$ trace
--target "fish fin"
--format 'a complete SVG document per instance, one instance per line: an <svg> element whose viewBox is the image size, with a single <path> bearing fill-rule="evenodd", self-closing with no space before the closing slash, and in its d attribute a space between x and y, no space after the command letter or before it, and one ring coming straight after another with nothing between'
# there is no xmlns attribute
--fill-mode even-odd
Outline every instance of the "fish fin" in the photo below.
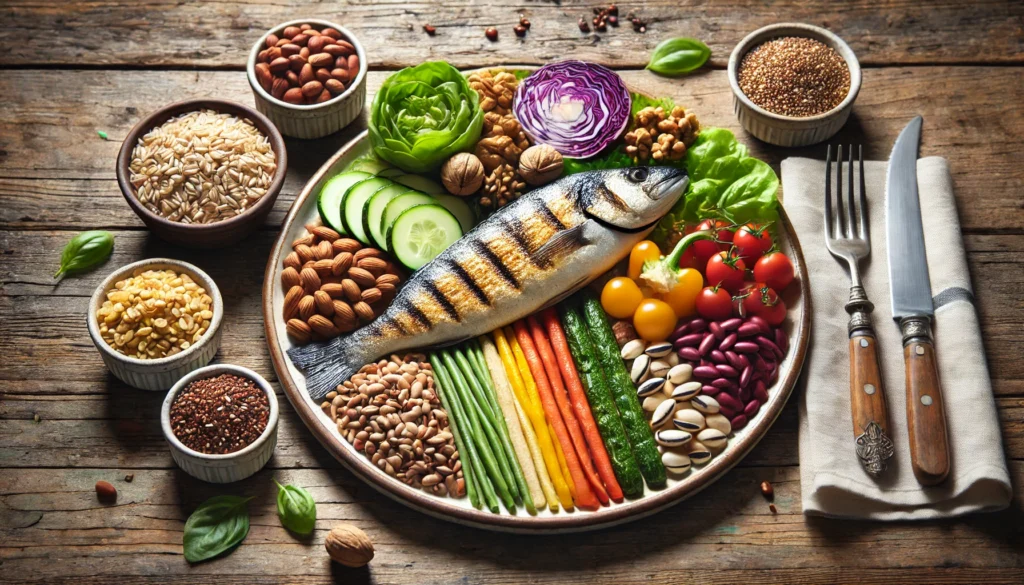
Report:
<svg viewBox="0 0 1024 585"><path fill-rule="evenodd" d="M295 366L305 374L307 391L314 401L319 401L358 371L366 362L357 345L351 342L351 337L338 337L328 342L314 343L289 349L288 354Z"/></svg>
<svg viewBox="0 0 1024 585"><path fill-rule="evenodd" d="M558 232L539 248L532 256L538 266L546 266L556 259L572 253L590 243L587 238L587 227L592 220L588 220L576 226Z"/></svg>

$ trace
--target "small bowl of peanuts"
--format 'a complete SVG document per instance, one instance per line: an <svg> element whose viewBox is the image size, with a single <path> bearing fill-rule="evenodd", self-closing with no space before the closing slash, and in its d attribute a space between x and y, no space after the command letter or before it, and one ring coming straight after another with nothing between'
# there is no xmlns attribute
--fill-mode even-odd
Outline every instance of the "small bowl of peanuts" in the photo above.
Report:
<svg viewBox="0 0 1024 585"><path fill-rule="evenodd" d="M265 222L283 185L287 167L287 155L284 140L272 122L253 108L224 100L200 99L178 102L159 109L136 124L123 143L118 156L116 170L119 186L128 204L153 233L169 243L191 248L220 248L238 242Z"/></svg>
<svg viewBox="0 0 1024 585"><path fill-rule="evenodd" d="M361 45L352 33L343 27L325 20L301 19L281 24L264 34L252 47L247 64L247 75L258 109L273 121L282 133L291 137L306 139L319 138L339 131L358 117L362 111L366 97L367 58Z"/></svg>
<svg viewBox="0 0 1024 585"><path fill-rule="evenodd" d="M206 365L212 360L220 345L224 305L220 292L215 283L207 274L192 264L165 258L157 258L129 264L110 274L97 288L91 298L87 317L89 333L105 364L114 376L131 386L144 390L165 391L190 372Z"/></svg>

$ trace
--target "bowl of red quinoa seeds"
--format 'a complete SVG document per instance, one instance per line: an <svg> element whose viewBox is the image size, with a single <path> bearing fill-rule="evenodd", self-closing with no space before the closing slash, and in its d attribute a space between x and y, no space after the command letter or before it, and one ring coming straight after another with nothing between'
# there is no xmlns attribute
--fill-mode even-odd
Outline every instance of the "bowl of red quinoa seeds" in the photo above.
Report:
<svg viewBox="0 0 1024 585"><path fill-rule="evenodd" d="M847 44L834 34L822 28L806 24L784 23L764 27L752 33L737 45L730 58L728 72L734 96L734 109L744 129L762 141L781 146L802 146L821 142L833 136L847 121L861 84L861 71L856 57Z"/></svg>
<svg viewBox="0 0 1024 585"><path fill-rule="evenodd" d="M217 483L237 481L255 473L265 465L276 447L278 406L272 386L256 373L240 366L216 365L195 370L177 382L165 399L161 417L163 431L175 461L184 471L201 480Z"/></svg>

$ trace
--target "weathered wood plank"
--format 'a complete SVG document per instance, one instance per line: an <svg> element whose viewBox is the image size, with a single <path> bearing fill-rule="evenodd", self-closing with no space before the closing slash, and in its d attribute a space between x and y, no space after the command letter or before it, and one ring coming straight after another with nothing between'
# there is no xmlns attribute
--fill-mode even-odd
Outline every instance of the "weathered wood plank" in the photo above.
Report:
<svg viewBox="0 0 1024 585"><path fill-rule="evenodd" d="M603 581L620 583L679 582L725 583L808 582L824 579L847 581L855 573L858 582L882 582L881 568L899 568L900 582L950 582L968 575L987 582L1008 582L1022 572L1019 522L1006 521L1006 514L981 515L938 523L879 524L806 518L800 514L799 479L797 468L737 469L703 493L652 518L595 533L559 537L558 555L552 555L550 538L496 534L461 527L411 512L360 484L340 470L265 471L227 490L187 478L180 471L138 471L132 483L123 482L111 470L25 470L0 472L0 511L8 521L0 531L0 557L6 575L49 582L80 576L96 581L116 577L119 582L179 582L165 576L187 572L192 581L232 574L227 583L274 582L327 583L332 577L345 582L490 583L560 583L592 581L596 570ZM188 568L181 555L181 527L188 514L203 498L226 492L256 496L250 505L252 526L245 543L226 558ZM310 541L297 540L283 529L275 516L272 478L307 487L318 501L318 529ZM365 529L375 544L376 558L367 571L351 572L329 567L321 546L327 529L339 522L351 522ZM99 479L113 479L120 491L117 506L98 505L91 486ZM778 514L772 515L756 487L762 479L774 482ZM1016 482L1024 480L1024 464L1015 461L1011 467ZM957 573L932 573L928 567L957 568ZM1011 514L1018 516L1022 503L1019 494ZM46 562L59 555L60 563Z"/></svg>
<svg viewBox="0 0 1024 585"><path fill-rule="evenodd" d="M865 65L884 65L914 63L1024 63L1024 10L1019 2L992 0L966 3L949 0L921 3L899 0L832 3L825 0L806 2L731 0L716 2L656 0L620 4L623 19L631 9L648 22L648 34L636 34L628 23L605 34L582 34L576 24L579 17L591 18L591 8L608 6L607 0L508 3L497 0L442 2L386 0L369 3L348 0L325 10L310 10L302 0L199 3L163 1L137 3L126 0L44 3L29 0L7 0L0 9L6 27L0 33L0 65L183 67L243 68L251 45L268 27L306 15L323 17L349 27L365 46L372 67L394 68L418 63L427 58L448 60L460 66L484 66L496 62L541 63L569 56L619 66L643 67L653 46L671 35L702 38L712 49L714 67L724 67L735 44L756 28L779 21L806 22L827 27L846 39ZM522 13L533 22L529 34L521 41L511 31ZM501 39L492 43L484 38L485 27L497 26ZM437 36L429 37L420 28L428 22L437 27Z"/></svg>
<svg viewBox="0 0 1024 585"><path fill-rule="evenodd" d="M237 72L131 71L78 71L9 71L0 77L0 92L11 100L0 113L0 199L0 227L32 229L62 227L140 227L140 222L124 204L114 178L114 163L121 140L140 118L172 100L213 95L251 104L252 97L243 75ZM921 154L946 156L950 162L964 230L1019 230L1024 223L1024 155L1019 147L1024 126L1024 111L1015 105L1024 101L1024 68L930 67L865 70L865 83L849 124L833 142L864 143L866 158L886 159L896 136L914 111L927 119ZM731 95L724 71L703 72L681 81L668 80L643 71L623 71L626 81L656 94L673 96L678 102L693 108L706 125L723 126L742 133L732 112ZM268 223L278 226L286 210L309 176L342 144L365 127L363 119L333 137L316 141L288 140L290 167L285 186ZM787 156L822 157L822 146L781 150L741 134L753 153L776 167ZM37 99L58 84L68 84L79 89L60 100ZM387 75L379 72L369 75L370 98ZM105 142L96 135L97 129L106 131L111 139ZM38 183L25 179L49 179Z"/></svg>

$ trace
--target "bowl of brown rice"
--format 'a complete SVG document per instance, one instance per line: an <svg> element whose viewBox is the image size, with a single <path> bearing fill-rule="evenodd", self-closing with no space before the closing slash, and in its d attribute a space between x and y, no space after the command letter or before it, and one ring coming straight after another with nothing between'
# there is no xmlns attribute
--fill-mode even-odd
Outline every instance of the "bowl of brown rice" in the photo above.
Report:
<svg viewBox="0 0 1024 585"><path fill-rule="evenodd" d="M287 166L287 154L282 136L270 120L252 108L228 101L203 99L174 103L151 114L137 124L127 136L119 152L116 169L119 186L128 204L152 232L168 242L190 248L215 248L234 244L259 227L271 210L283 184Z"/></svg>

